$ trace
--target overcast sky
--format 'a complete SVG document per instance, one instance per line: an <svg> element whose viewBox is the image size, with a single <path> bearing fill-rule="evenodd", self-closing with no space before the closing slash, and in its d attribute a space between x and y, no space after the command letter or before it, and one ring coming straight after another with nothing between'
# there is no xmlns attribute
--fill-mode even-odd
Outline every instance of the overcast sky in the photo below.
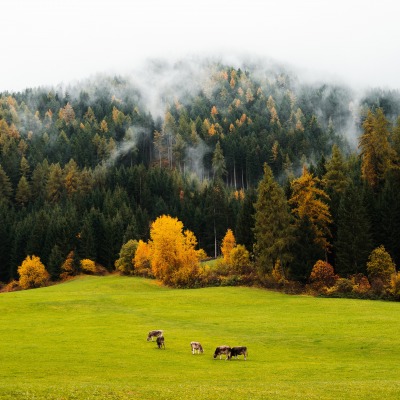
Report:
<svg viewBox="0 0 400 400"><path fill-rule="evenodd" d="M36 86L65 84L99 73L108 72L124 74L135 68L147 57L184 57L188 55L218 55L226 57L243 53L266 57L299 68L310 76L336 78L352 86L400 88L400 29L398 0L331 0L239 0L140 0L2 0L0 11L0 91L14 91Z"/></svg>

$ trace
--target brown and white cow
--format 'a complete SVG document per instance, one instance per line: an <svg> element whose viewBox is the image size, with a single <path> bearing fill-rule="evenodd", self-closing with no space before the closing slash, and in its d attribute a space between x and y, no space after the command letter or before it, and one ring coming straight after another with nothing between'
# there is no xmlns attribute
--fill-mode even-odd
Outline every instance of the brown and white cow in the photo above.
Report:
<svg viewBox="0 0 400 400"><path fill-rule="evenodd" d="M165 350L165 341L164 336L158 336L156 340L157 345L159 349L160 349L164 348Z"/></svg>
<svg viewBox="0 0 400 400"><path fill-rule="evenodd" d="M204 352L202 345L198 342L192 341L191 344L192 354L195 354L197 352L199 354Z"/></svg>
<svg viewBox="0 0 400 400"><path fill-rule="evenodd" d="M153 337L158 338L159 336L163 336L163 330L153 330L148 333L147 341L153 341Z"/></svg>
<svg viewBox="0 0 400 400"><path fill-rule="evenodd" d="M247 347L245 346L238 346L236 347L232 347L230 351L230 355L229 358L230 360L233 356L234 357L237 359L239 355L243 355L244 357L244 359L245 361L248 355Z"/></svg>
<svg viewBox="0 0 400 400"><path fill-rule="evenodd" d="M230 358L230 354L231 350L230 346L224 345L217 347L214 353L214 360L218 355L221 360L222 354L225 354L226 356L225 360L229 359Z"/></svg>

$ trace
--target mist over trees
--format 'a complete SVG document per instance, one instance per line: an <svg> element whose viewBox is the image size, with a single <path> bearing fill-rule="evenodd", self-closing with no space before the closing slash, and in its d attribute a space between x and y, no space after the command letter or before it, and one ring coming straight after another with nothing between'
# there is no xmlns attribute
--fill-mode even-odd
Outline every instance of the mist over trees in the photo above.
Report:
<svg viewBox="0 0 400 400"><path fill-rule="evenodd" d="M210 256L218 256L226 230L231 229L237 242L253 255L258 272L272 273L278 261L285 277L306 282L316 261L322 259L330 263L338 274L346 278L358 273L367 274L367 261L372 250L383 245L396 266L400 261L400 201L398 192L400 157L400 93L376 88L360 96L347 87L329 83L303 83L292 73L285 70L245 64L240 67L215 62L198 65L184 61L171 65L153 61L144 75L135 77L105 76L67 87L27 89L17 93L0 93L0 282L18 279L18 268L28 255L39 257L53 280L59 279L63 264L69 256L71 268L80 271L81 260L90 260L110 271L114 270L122 246L131 240L147 242L150 238L150 224L163 214L178 218L196 237L198 246ZM260 197L263 192L273 195L270 200Z"/></svg>

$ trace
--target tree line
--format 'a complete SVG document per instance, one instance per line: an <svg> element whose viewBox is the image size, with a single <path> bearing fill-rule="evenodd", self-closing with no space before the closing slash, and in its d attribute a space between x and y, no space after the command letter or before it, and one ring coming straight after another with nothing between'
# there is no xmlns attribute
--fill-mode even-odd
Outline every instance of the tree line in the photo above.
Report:
<svg viewBox="0 0 400 400"><path fill-rule="evenodd" d="M123 245L132 240L147 242L150 238L151 224L164 214L177 218L195 235L198 247L211 257L219 256L225 234L231 228L237 242L249 252L249 258L258 274L270 275L279 271L287 279L304 283L309 281L312 268L319 259L333 266L336 274L346 278L358 274L367 275L367 261L372 251L382 245L397 266L400 256L398 240L400 227L397 192L400 147L399 96L397 92L371 91L356 106L352 101L352 92L348 88L324 84L314 86L299 84L289 73L275 73L263 78L252 73L251 68L243 70L217 64L209 71L200 91L165 100L164 118L154 118L147 109L140 92L121 77L110 78L99 84L89 83L80 89L28 89L21 93L2 93L0 99L0 281L8 282L18 278L18 268L27 256L39 256L53 280L59 279L66 259L73 254L74 271L80 271L80 260L91 260L109 271L114 269ZM353 148L345 135L349 128L356 130L358 149Z"/></svg>

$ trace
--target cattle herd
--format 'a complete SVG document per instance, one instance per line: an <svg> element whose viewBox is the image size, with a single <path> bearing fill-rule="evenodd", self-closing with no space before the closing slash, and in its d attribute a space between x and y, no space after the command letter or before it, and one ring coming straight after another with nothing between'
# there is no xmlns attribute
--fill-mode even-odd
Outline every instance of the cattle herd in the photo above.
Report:
<svg viewBox="0 0 400 400"><path fill-rule="evenodd" d="M215 350L213 358L215 359L219 356L220 360L224 354L225 356L225 360L231 360L233 357L237 359L239 355L243 355L245 361L248 356L247 346L240 346L232 347L225 345L221 345L223 346L218 346ZM148 333L147 341L153 341L153 338L156 338L156 342L159 349L165 348L165 341L163 333L163 330L153 330ZM193 341L189 344L191 345L192 354L199 354L204 352L202 345L198 341Z"/></svg>

